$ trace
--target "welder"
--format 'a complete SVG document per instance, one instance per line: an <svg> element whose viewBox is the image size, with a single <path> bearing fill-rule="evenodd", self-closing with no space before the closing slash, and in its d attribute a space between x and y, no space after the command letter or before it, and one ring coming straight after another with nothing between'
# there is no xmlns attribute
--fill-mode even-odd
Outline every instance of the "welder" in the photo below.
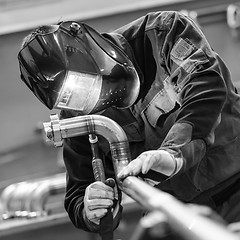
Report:
<svg viewBox="0 0 240 240"><path fill-rule="evenodd" d="M60 117L65 118L84 115L99 114L108 117L117 122L125 130L129 142L132 160L116 177L121 180L130 175L136 175L157 188L170 193L183 202L208 206L218 213L228 223L235 222L240 220L240 97L231 79L229 69L219 55L212 48L198 25L190 18L176 11L160 11L147 14L109 33L101 33L85 23L72 21L61 22L55 25L41 26L30 33L24 40L18 56L21 78L40 101L50 109L62 109ZM121 191L115 186L110 186L104 182L95 180L92 168L92 153L88 135L65 139L63 156L67 172L67 184L65 200L65 207L71 220L76 227L93 232L98 232L100 222L110 207L113 211L113 230L117 227L121 214ZM108 144L106 140L98 136L99 152L104 165L106 178L115 178Z"/></svg>

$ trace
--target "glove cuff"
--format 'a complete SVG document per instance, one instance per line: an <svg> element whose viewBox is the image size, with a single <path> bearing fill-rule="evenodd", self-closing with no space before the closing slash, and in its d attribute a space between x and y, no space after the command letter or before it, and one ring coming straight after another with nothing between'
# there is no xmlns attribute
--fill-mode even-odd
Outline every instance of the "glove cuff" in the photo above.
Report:
<svg viewBox="0 0 240 240"><path fill-rule="evenodd" d="M113 214L113 229L116 229L118 226L121 218L122 212L122 205L118 202L117 202L114 209ZM83 208L82 213L83 219L87 228L92 232L94 233L98 233L100 230L100 226L92 222L87 218L85 210Z"/></svg>
<svg viewBox="0 0 240 240"><path fill-rule="evenodd" d="M100 228L100 226L92 222L87 218L86 213L84 208L82 211L82 213L83 219L85 223L87 228L92 232L99 232Z"/></svg>

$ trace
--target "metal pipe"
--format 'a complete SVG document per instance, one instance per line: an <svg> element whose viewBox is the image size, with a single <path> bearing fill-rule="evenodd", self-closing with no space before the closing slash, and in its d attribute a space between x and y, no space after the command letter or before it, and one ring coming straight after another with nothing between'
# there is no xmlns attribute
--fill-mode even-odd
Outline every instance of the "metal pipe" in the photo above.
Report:
<svg viewBox="0 0 240 240"><path fill-rule="evenodd" d="M51 196L63 193L65 192L66 184L65 173L61 173L54 176L55 177L50 177L42 179L37 179L33 181L28 181L12 184L6 187L2 192L0 196L0 201L2 205L2 210L3 219L16 218L21 217L25 217L29 218L39 216L44 216L47 214L45 206L47 201Z"/></svg>
<svg viewBox="0 0 240 240"><path fill-rule="evenodd" d="M196 213L191 210L184 204L169 194L152 187L136 177L130 176L125 178L119 186L121 187L122 191L132 198L141 205L150 211L159 211L165 214L168 219L170 226L178 233L183 236L188 240L227 240L238 240L237 236L227 230L224 226ZM44 127L48 140L53 141L56 146L62 146L62 140L65 138L78 136L92 133L99 134L106 138L109 142L112 155L115 174L117 176L119 170L130 161L130 154L129 147L126 135L121 127L117 123L110 119L99 115L83 116L60 120L56 115L51 117L52 121L49 123L44 123Z"/></svg>
<svg viewBox="0 0 240 240"><path fill-rule="evenodd" d="M133 176L129 176L123 181L122 188L123 192L125 193L136 201L142 206L150 211L159 211L165 214L170 227L176 232L182 236L187 240L216 240L214 239L223 240L235 240L240 239L231 232L227 230L225 226L210 219L206 217L200 215L196 213L189 209L187 205L181 202L171 195L165 192L159 190L151 186L139 179Z"/></svg>
<svg viewBox="0 0 240 240"><path fill-rule="evenodd" d="M66 180L65 173L61 173L59 174L58 174L53 177L42 180L38 187L32 192L31 196L29 196L31 200L30 201L31 204L29 210L32 212L41 213L41 215L45 215L46 213L45 205L50 196L53 196L59 194L64 193L66 188Z"/></svg>
<svg viewBox="0 0 240 240"><path fill-rule="evenodd" d="M113 163L114 168L116 175L122 168L128 164L131 159L128 140L126 135L122 128L114 121L106 117L99 115L93 115L81 116L60 120L59 119L57 114L55 114L50 116L52 122L43 123L45 132L46 133L47 141L53 141L56 147L62 146L64 138L76 137L77 136L91 134L97 134L102 136L109 142Z"/></svg>

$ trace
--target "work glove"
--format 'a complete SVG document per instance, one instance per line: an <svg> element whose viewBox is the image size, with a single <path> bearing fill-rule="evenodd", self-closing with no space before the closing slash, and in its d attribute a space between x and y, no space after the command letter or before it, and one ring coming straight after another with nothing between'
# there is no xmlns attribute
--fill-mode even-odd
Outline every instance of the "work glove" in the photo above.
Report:
<svg viewBox="0 0 240 240"><path fill-rule="evenodd" d="M100 221L101 218L106 215L108 208L114 208L114 212L113 214L114 216L116 211L117 213L116 205L115 207L115 202L117 202L118 198L117 186L115 185L113 188L102 182L98 181L96 181L88 186L86 189L84 199L84 213L88 221L89 221L97 225L99 225Z"/></svg>
<svg viewBox="0 0 240 240"><path fill-rule="evenodd" d="M175 174L179 171L182 166L183 162L181 158L175 158L168 152L164 150L150 150L144 152L137 157L137 158L133 160L125 167L118 173L118 177L120 180L126 178L124 177L135 175L133 176L140 174L140 173L145 174L151 169L155 171L163 174L167 176L171 176Z"/></svg>

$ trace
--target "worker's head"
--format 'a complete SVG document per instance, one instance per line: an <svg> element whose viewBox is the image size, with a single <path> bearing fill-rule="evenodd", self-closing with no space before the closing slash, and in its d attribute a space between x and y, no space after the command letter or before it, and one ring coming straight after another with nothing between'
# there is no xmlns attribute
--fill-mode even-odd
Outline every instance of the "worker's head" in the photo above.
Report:
<svg viewBox="0 0 240 240"><path fill-rule="evenodd" d="M85 24L73 22L63 22L57 25L41 26L25 38L21 49L18 56L21 78L39 100L45 104L50 109L54 108L63 109L75 110L81 115L95 113L110 107L125 108L131 106L136 100L139 93L140 84L138 75L129 57L117 46L105 38L92 28Z"/></svg>

